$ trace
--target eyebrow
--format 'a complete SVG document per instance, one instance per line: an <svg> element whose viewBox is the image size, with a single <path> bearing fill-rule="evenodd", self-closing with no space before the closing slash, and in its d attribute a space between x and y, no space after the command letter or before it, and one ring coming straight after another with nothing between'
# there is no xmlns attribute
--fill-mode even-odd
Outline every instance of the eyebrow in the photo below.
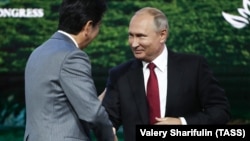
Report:
<svg viewBox="0 0 250 141"><path fill-rule="evenodd" d="M140 36L148 36L146 34L140 33L136 33L128 32L129 35Z"/></svg>

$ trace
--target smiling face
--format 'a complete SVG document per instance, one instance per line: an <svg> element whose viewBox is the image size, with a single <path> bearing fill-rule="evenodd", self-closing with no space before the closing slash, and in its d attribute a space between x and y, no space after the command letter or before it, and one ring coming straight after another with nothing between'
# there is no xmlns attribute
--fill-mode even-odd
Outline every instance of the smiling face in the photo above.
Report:
<svg viewBox="0 0 250 141"><path fill-rule="evenodd" d="M139 59L143 61L150 62L154 60L163 50L167 34L166 30L162 30L158 31L154 22L154 17L151 15L147 13L141 13L133 16L130 22L129 29L129 37L128 41L135 58Z"/></svg>

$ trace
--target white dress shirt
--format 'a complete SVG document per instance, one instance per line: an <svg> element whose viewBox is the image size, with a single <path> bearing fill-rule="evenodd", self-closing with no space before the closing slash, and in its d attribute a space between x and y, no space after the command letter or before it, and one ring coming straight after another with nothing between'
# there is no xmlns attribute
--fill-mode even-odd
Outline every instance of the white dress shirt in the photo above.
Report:
<svg viewBox="0 0 250 141"><path fill-rule="evenodd" d="M166 106L167 90L167 57L168 53L166 47L164 47L164 49L162 53L154 60L152 62L156 65L155 72L156 73L158 82L159 90L160 105L161 117L164 117L165 115ZM150 63L144 62L143 63L143 69L145 88L146 93L147 91L147 83L149 76L149 68L148 70L147 65Z"/></svg>
<svg viewBox="0 0 250 141"><path fill-rule="evenodd" d="M59 30L57 31L67 36L73 41L77 48L79 48L78 44L77 43L73 37L69 34L61 30Z"/></svg>
<svg viewBox="0 0 250 141"><path fill-rule="evenodd" d="M166 46L166 44L163 51L157 58L155 58L152 62L156 65L155 72L157 76L158 84L159 87L160 107L161 116L162 118L165 117L166 106L167 100L167 85L168 81L167 77L168 57L168 52ZM143 60L143 69L145 90L147 94L147 83L149 76L149 69L147 68L148 62L144 62ZM183 125L186 125L186 122L184 118L182 117L180 117L180 119Z"/></svg>

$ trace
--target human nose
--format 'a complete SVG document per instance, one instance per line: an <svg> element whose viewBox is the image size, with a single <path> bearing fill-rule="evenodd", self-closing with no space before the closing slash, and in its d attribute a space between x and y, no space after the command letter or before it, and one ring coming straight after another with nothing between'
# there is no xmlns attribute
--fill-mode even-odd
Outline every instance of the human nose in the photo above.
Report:
<svg viewBox="0 0 250 141"><path fill-rule="evenodd" d="M130 37L129 40L130 46L132 47L136 47L140 44L139 43L138 39L134 37Z"/></svg>

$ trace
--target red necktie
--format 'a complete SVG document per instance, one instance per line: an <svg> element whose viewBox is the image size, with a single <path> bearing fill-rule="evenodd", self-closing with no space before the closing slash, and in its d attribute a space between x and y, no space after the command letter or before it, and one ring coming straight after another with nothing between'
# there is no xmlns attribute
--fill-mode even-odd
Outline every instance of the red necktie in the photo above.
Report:
<svg viewBox="0 0 250 141"><path fill-rule="evenodd" d="M157 77L154 71L155 66L156 67L154 63L149 63L148 67L150 71L150 73L147 86L147 98L149 105L149 112L150 120L150 124L154 124L156 122L155 117L160 117L160 108L159 95L159 91Z"/></svg>

